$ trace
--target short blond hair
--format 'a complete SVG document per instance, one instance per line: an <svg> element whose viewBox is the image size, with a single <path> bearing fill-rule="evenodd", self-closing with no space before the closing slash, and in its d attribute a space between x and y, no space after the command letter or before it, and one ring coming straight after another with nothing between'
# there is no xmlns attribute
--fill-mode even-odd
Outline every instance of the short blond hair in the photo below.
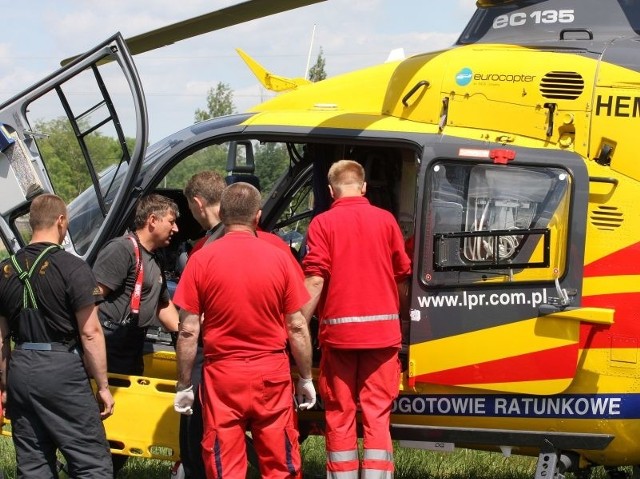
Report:
<svg viewBox="0 0 640 479"><path fill-rule="evenodd" d="M358 162L351 160L341 160L332 164L330 168L327 176L329 184L334 189L339 189L344 186L357 186L362 187L365 181L365 172L363 167Z"/></svg>

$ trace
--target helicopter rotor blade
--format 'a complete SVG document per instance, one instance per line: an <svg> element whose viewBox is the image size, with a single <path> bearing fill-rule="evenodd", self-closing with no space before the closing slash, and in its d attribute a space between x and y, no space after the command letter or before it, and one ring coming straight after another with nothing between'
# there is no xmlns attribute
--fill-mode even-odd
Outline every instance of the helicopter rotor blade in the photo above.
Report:
<svg viewBox="0 0 640 479"><path fill-rule="evenodd" d="M242 3L208 13L169 25L126 39L127 47L132 55L138 54L172 44L178 41L206 33L286 11L321 2L327 0L249 0ZM74 60L78 56L72 56L61 61L61 67Z"/></svg>

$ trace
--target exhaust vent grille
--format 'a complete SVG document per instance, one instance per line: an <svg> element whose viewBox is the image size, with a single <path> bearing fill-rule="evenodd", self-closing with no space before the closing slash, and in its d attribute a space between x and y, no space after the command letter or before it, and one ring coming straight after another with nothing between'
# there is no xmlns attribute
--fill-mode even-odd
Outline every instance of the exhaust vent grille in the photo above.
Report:
<svg viewBox="0 0 640 479"><path fill-rule="evenodd" d="M590 217L591 224L595 227L601 230L612 231L622 226L624 220L623 213L619 211L617 207L600 206L592 211Z"/></svg>
<svg viewBox="0 0 640 479"><path fill-rule="evenodd" d="M582 93L584 89L584 80L580 74L576 72L553 71L546 74L542 79L540 83L540 92L544 98L553 99L561 99L570 100L577 99Z"/></svg>

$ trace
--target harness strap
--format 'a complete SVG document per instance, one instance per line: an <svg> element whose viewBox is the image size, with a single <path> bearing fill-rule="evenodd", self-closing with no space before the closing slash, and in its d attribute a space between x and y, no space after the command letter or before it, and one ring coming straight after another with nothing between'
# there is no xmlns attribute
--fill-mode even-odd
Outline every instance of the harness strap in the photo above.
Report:
<svg viewBox="0 0 640 479"><path fill-rule="evenodd" d="M51 251L55 249L61 249L61 245L50 245L42 251L34 261L31 267L26 271L22 269L17 260L16 255L12 255L10 259L18 275L19 280L23 283L23 308L29 308L38 309L36 298L31 284L30 279L38 266Z"/></svg>
<svg viewBox="0 0 640 479"><path fill-rule="evenodd" d="M131 235L127 237L133 244L136 262L136 274L134 287L130 301L130 309L132 315L139 316L143 282L144 278L144 269L137 237Z"/></svg>

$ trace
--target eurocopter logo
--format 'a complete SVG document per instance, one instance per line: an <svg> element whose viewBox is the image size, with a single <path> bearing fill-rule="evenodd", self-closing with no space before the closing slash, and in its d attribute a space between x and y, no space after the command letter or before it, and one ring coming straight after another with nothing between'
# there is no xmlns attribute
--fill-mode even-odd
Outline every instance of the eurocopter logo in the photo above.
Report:
<svg viewBox="0 0 640 479"><path fill-rule="evenodd" d="M470 68L466 67L458 72L455 77L456 83L460 86L466 86L470 84L472 80L477 81L488 82L496 84L499 83L530 83L535 79L535 75L519 74L489 73L474 73Z"/></svg>
<svg viewBox="0 0 640 479"><path fill-rule="evenodd" d="M455 79L456 79L456 83L460 86L467 86L471 81L473 77L473 73L471 69L469 68L464 68L457 73Z"/></svg>

